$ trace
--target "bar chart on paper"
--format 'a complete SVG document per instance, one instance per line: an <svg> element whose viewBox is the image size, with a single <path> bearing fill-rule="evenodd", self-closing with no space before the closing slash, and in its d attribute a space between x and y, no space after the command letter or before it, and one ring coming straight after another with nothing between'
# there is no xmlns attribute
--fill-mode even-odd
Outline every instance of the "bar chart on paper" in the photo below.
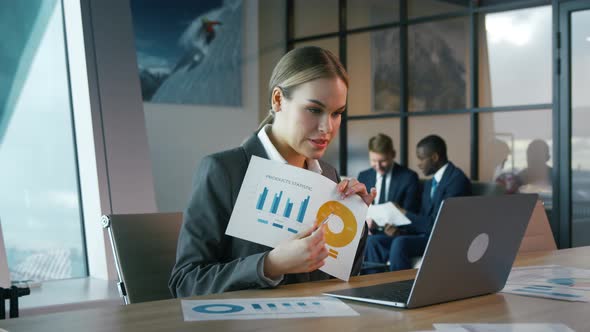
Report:
<svg viewBox="0 0 590 332"><path fill-rule="evenodd" d="M264 298L242 299L208 300L182 300L182 307L185 321L194 320L214 320L288 318L315 317L346 316L355 316L359 314L344 303L337 299L325 297L301 297L299 298Z"/></svg>
<svg viewBox="0 0 590 332"><path fill-rule="evenodd" d="M349 280L367 210L365 202L356 195L343 199L339 195L336 183L325 176L303 169L253 156L235 202L225 234L229 236L256 243L272 248L303 234L314 234L320 226L324 235L329 256L320 270L343 280Z"/></svg>
<svg viewBox="0 0 590 332"><path fill-rule="evenodd" d="M261 185L257 192L258 196L256 203L256 208L258 215L257 222L264 224L296 234L301 230L303 222L308 211L311 195L303 195L293 190L289 192L288 189L279 189L275 187L272 193L268 185Z"/></svg>

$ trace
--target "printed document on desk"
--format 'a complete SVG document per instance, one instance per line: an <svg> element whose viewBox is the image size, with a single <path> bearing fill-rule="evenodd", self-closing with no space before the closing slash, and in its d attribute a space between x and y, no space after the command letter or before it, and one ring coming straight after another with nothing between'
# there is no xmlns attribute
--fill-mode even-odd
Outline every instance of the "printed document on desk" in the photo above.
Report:
<svg viewBox="0 0 590 332"><path fill-rule="evenodd" d="M207 300L181 300L181 304L184 318L185 321L230 320L276 319L285 318L335 317L358 316L359 314L346 304L338 299L326 297L290 297L288 298L261 298L239 299Z"/></svg>
<svg viewBox="0 0 590 332"><path fill-rule="evenodd" d="M373 219L376 224L380 226L385 226L385 224L391 224L397 226L401 226L410 224L412 222L392 203L387 201L387 203L375 205L372 205L368 208L367 217Z"/></svg>
<svg viewBox="0 0 590 332"><path fill-rule="evenodd" d="M361 198L356 194L341 201L336 183L319 174L286 164L253 156L248 168L226 231L228 235L264 245L272 248L321 222L327 220L325 239L329 254L321 270L335 277L348 281L356 252L365 222L367 206Z"/></svg>
<svg viewBox="0 0 590 332"><path fill-rule="evenodd" d="M501 324L464 323L460 323L458 324L433 324L436 330L444 332L448 331L459 332L575 332L564 324L559 323L555 324L547 323L523 323Z"/></svg>
<svg viewBox="0 0 590 332"><path fill-rule="evenodd" d="M547 265L545 266L532 266L513 268L509 276L505 287L502 292L528 296L540 297L567 301L584 302L590 302L590 270L554 265Z"/></svg>

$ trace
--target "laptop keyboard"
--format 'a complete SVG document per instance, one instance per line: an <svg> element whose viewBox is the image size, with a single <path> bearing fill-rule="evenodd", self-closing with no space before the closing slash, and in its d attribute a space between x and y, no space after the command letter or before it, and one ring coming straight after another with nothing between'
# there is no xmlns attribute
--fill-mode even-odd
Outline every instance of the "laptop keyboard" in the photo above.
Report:
<svg viewBox="0 0 590 332"><path fill-rule="evenodd" d="M406 303L409 297L414 282L413 278L412 280L407 280L396 282L365 287L349 289L347 291L352 293L345 295L348 295L383 301L397 302Z"/></svg>
<svg viewBox="0 0 590 332"><path fill-rule="evenodd" d="M396 302L400 302L404 303L408 300L414 281L415 280L407 280L398 282L391 283L391 289L386 292L381 296L374 299L379 299L387 301Z"/></svg>

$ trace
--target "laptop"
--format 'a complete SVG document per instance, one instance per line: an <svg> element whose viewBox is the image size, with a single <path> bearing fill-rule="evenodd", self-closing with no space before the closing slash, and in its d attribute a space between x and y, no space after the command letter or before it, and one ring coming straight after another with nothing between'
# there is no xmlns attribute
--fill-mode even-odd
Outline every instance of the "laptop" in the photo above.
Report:
<svg viewBox="0 0 590 332"><path fill-rule="evenodd" d="M502 289L505 284L537 200L537 194L514 194L516 195L462 197L450 198L443 201L437 215L424 255L423 261L415 279L323 293L326 295L340 298L403 308L414 308L487 294L494 293Z"/></svg>

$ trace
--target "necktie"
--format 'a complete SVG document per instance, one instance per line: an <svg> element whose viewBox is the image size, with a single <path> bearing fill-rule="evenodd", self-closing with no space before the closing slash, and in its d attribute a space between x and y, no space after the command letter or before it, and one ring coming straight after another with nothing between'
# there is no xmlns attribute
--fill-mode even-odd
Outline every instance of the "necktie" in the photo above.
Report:
<svg viewBox="0 0 590 332"><path fill-rule="evenodd" d="M381 185L380 189L380 193L379 197L378 204L382 204L386 202L386 177L385 173L382 177Z"/></svg>
<svg viewBox="0 0 590 332"><path fill-rule="evenodd" d="M438 183L434 177L432 180L430 194L431 199L433 197L437 187Z"/></svg>

